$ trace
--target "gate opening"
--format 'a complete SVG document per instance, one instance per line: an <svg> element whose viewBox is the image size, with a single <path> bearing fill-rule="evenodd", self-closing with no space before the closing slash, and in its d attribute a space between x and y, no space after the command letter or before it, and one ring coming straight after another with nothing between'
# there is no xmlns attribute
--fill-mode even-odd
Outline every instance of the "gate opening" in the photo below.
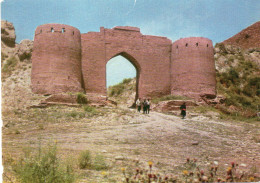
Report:
<svg viewBox="0 0 260 183"><path fill-rule="evenodd" d="M121 54L112 58L107 62L106 67L106 81L107 95L109 99L115 101L119 106L128 107L133 107L133 105L138 96L138 88L139 70L135 63L135 61L130 57L126 54Z"/></svg>

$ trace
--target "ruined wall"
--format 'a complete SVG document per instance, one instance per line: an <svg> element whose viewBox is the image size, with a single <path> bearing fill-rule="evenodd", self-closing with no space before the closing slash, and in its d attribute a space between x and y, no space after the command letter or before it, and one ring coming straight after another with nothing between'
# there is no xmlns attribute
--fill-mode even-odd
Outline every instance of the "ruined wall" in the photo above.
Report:
<svg viewBox="0 0 260 183"><path fill-rule="evenodd" d="M101 28L99 32L90 32L86 34L82 34L82 69L85 87L87 93L100 93L106 95L106 63L112 58L118 55L124 56L126 58L135 66L137 73L138 93L139 97L159 96L161 95L170 94L170 63L171 41L165 37L147 36L142 35L139 28L131 27L116 27L112 29L107 29Z"/></svg>
<svg viewBox="0 0 260 183"><path fill-rule="evenodd" d="M32 74L31 78L32 82L32 90L34 93L45 94L49 94L65 92L77 92L82 91L81 72L81 35L79 30L73 27L67 25L59 24L46 24L44 25L38 26L35 32L33 52L32 55Z"/></svg>
<svg viewBox="0 0 260 183"><path fill-rule="evenodd" d="M172 78L171 83L171 94L176 95L183 95L195 97L204 96L202 95L212 96L212 97L216 95L216 78L214 57L212 41L206 38L198 37L191 37L178 40L172 44L172 57L171 74Z"/></svg>

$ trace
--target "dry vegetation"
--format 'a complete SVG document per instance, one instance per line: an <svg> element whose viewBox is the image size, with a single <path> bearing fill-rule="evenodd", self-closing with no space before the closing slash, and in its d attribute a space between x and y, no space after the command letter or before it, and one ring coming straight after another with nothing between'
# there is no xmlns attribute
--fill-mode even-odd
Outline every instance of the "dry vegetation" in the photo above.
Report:
<svg viewBox="0 0 260 183"><path fill-rule="evenodd" d="M111 107L97 108L84 104L77 107L71 107L55 105L45 108L29 108L46 97L32 94L30 88L30 79L31 63L22 63L5 78L2 84L2 91L3 141L2 145L4 172L3 178L5 182L125 182L151 181L164 182L179 182L218 181L219 178L223 181L259 181L260 150L259 123L254 118L249 122L228 120L219 114L219 110L212 107L200 107L188 112L187 120L181 120L179 116L170 115L154 112L148 115L139 114L136 110L123 107ZM129 85L122 87L129 92L135 87L134 81L127 80L121 83ZM129 94L122 91L118 100L128 104ZM86 103L81 94L77 94L79 103ZM165 97L157 100L170 99ZM224 89L228 91L230 87L225 87ZM214 167L218 167L216 172ZM230 106L226 103L226 107Z"/></svg>

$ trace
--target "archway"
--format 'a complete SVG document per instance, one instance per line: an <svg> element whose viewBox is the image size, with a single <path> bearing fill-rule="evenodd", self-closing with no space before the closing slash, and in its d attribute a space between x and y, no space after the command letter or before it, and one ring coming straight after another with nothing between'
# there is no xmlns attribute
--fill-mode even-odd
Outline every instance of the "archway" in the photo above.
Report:
<svg viewBox="0 0 260 183"><path fill-rule="evenodd" d="M139 82L140 68L138 64L134 58L127 54L128 53L123 52L123 53L118 54L113 57L107 62L106 67L106 80L107 96L112 100L116 101L119 105L127 107L132 107L135 103L135 102L138 97L138 86Z"/></svg>

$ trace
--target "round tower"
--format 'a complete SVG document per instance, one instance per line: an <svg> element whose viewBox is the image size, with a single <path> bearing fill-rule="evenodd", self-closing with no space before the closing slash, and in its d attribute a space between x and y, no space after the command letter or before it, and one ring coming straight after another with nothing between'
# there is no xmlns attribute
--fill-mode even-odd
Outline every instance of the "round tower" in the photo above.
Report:
<svg viewBox="0 0 260 183"><path fill-rule="evenodd" d="M180 39L174 42L172 46L171 83L171 95L181 95L193 97L198 98L202 96L211 97L216 97L216 77L214 57L214 53L213 48L212 41L206 38L200 37L192 37Z"/></svg>
<svg viewBox="0 0 260 183"><path fill-rule="evenodd" d="M81 35L79 30L71 26L60 24L45 24L37 27L35 33L33 49L32 58L32 71L31 75L32 91L39 94L50 94L66 92L78 92L83 91L82 87L81 66Z"/></svg>

